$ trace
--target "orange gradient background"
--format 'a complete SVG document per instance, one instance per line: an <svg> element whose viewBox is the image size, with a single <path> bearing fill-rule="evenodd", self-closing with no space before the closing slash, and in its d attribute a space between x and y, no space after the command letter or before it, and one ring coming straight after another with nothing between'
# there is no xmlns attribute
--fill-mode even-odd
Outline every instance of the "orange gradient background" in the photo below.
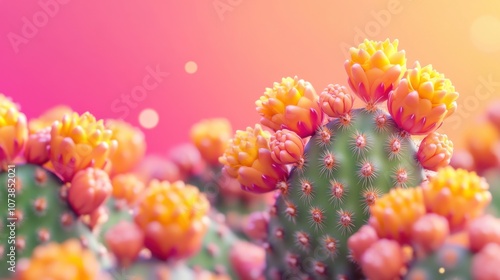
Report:
<svg viewBox="0 0 500 280"><path fill-rule="evenodd" d="M35 117L51 106L65 104L79 112L90 111L99 118L122 118L138 126L143 122L150 153L164 154L174 145L187 141L190 126L203 118L224 117L230 119L235 129L242 129L258 121L254 103L268 86L284 77L296 75L311 82L319 92L329 83L347 84L343 65L347 48L358 44L362 38L379 40L399 38L401 48L406 50L409 66L417 59L423 64L430 64L450 78L460 93L458 112L446 122L440 131L448 134L460 147L460 134L482 111L484 107L500 95L500 2L487 0L467 1L439 0L317 1L287 0L260 1L254 0L146 0L142 1L52 0L39 0L12 1L0 0L0 92L12 97L30 118ZM142 92L142 100L126 104L121 95L129 95L147 80L148 89ZM147 78L155 67L161 74L155 79ZM148 123L156 114L158 123Z"/></svg>

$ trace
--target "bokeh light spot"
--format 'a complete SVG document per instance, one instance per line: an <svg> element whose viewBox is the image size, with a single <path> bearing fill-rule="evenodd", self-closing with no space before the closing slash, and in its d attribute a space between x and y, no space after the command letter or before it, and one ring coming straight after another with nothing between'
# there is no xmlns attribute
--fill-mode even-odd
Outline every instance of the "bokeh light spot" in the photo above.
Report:
<svg viewBox="0 0 500 280"><path fill-rule="evenodd" d="M149 109L144 109L139 115L139 122L142 127L147 129L151 129L157 126L157 125L159 121L159 116L156 110L148 108Z"/></svg>
<svg viewBox="0 0 500 280"><path fill-rule="evenodd" d="M495 52L500 50L500 19L493 16L481 16L474 21L471 26L470 31L470 36L473 43L478 50L485 52Z"/></svg>
<svg viewBox="0 0 500 280"><path fill-rule="evenodd" d="M197 71L198 66L197 66L196 62L192 61L188 61L185 65L185 70L187 73L192 74L196 73Z"/></svg>

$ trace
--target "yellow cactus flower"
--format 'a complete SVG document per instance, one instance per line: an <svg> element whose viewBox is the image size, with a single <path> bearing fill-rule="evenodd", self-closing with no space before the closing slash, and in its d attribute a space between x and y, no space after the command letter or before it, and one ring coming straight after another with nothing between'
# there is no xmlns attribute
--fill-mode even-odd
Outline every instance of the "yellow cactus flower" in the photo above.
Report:
<svg viewBox="0 0 500 280"><path fill-rule="evenodd" d="M464 226L471 220L481 215L486 206L491 202L492 197L489 191L489 186L485 179L479 176L474 172L470 172L460 169L455 170L451 167L446 167L438 170L435 176L432 176L428 182L422 185L425 203L428 211L446 217L448 220L452 231L461 229Z"/></svg>
<svg viewBox="0 0 500 280"><path fill-rule="evenodd" d="M47 127L51 127L54 122L60 120L67 114L72 114L73 110L70 107L62 105L58 105L53 107L45 112L37 118L29 120L28 127L29 125L29 131L31 135Z"/></svg>
<svg viewBox="0 0 500 280"><path fill-rule="evenodd" d="M27 266L22 268L16 276L15 280L37 280L41 279L62 280L97 280L102 279L100 269L99 263L91 252L83 248L78 241L72 239L60 244L54 243L50 243L36 247L30 259L27 263Z"/></svg>
<svg viewBox="0 0 500 280"><path fill-rule="evenodd" d="M19 111L19 107L9 98L1 94L0 95L0 169L5 165L13 162L16 157L21 154L25 146L28 136L28 129L26 117L24 114Z"/></svg>
<svg viewBox="0 0 500 280"><path fill-rule="evenodd" d="M220 159L220 163L224 165L223 170L230 176L237 179L244 189L252 192L261 193L269 192L275 190L278 182L286 177L287 171L285 167L274 162L272 158L269 144L271 135L269 132L263 130L258 123L254 128L249 127L244 131L240 130L236 131L234 138L230 140L228 148Z"/></svg>
<svg viewBox="0 0 500 280"><path fill-rule="evenodd" d="M406 189L400 188L395 188L375 202L370 208L371 217L369 223L376 231L379 238L386 238L395 240L402 243L406 243L410 241L413 224L426 213L426 211L421 188L410 188Z"/></svg>
<svg viewBox="0 0 500 280"><path fill-rule="evenodd" d="M404 50L398 51L399 40L395 40L391 43L388 39L382 42L376 41L366 40L357 47L349 49L350 57L344 64L348 77L349 86L360 98L370 106L386 101L390 91L397 86L406 70L406 59Z"/></svg>
<svg viewBox="0 0 500 280"><path fill-rule="evenodd" d="M450 80L446 79L444 75L438 72L430 64L422 68L417 61L415 67L408 70L405 76L397 87L391 92L388 102L388 108L390 113L394 120L400 128L411 134L418 135L423 135L431 133L440 127L445 119L456 111L457 105L456 101L459 95L456 91Z"/></svg>
<svg viewBox="0 0 500 280"><path fill-rule="evenodd" d="M224 153L233 134L232 126L228 120L223 118L215 118L201 121L194 125L191 129L190 134L191 140L200 152L203 159L208 163L212 165L219 165L219 157Z"/></svg>
<svg viewBox="0 0 500 280"><path fill-rule="evenodd" d="M94 116L87 112L80 116L76 113L69 115L65 115L61 121L57 121L53 123L51 131L50 154L50 160L56 172L66 181L70 181L74 174L80 170L90 167L104 169L110 162L109 157L117 148L117 141L112 138L112 131L105 128L102 120L97 121Z"/></svg>
<svg viewBox="0 0 500 280"><path fill-rule="evenodd" d="M144 134L140 129L135 127L124 121L108 119L105 123L105 127L113 132L111 138L116 140L118 144L117 149L110 157L112 170L112 174L116 174L128 172L135 168L143 158L146 152L146 142Z"/></svg>
<svg viewBox="0 0 500 280"><path fill-rule="evenodd" d="M281 83L275 82L272 88L266 88L264 95L259 98L256 102L258 113L262 116L261 120L261 124L275 130L284 129L288 129L293 131L302 137L311 136L322 123L323 115L318 103L319 97L311 84L295 76L294 78L288 77L282 79Z"/></svg>
<svg viewBox="0 0 500 280"><path fill-rule="evenodd" d="M161 260L179 260L193 255L199 250L204 236L208 228L208 219L207 214L210 208L209 200L194 186L186 185L181 181L170 183L166 181L161 181L153 180L149 185L144 194L139 200L135 208L134 221L142 229L145 234L145 247L151 251L152 255Z"/></svg>
<svg viewBox="0 0 500 280"><path fill-rule="evenodd" d="M451 160L453 153L453 142L445 134L441 134L434 132L424 138L420 145L419 149L417 153L417 157L419 161L423 167L429 170L436 171L440 168L448 166Z"/></svg>

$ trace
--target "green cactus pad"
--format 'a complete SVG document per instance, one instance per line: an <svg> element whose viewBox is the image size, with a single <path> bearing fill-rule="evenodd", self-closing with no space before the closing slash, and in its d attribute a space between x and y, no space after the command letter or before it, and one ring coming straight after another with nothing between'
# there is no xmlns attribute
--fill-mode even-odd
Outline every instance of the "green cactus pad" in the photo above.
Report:
<svg viewBox="0 0 500 280"><path fill-rule="evenodd" d="M196 278L195 273L190 268L183 264L171 264L155 260L150 260L140 259L136 261L129 267L125 269L116 269L116 268L108 270L108 274L112 277L113 280L128 280L132 279L141 280L152 280L175 279L195 280Z"/></svg>
<svg viewBox="0 0 500 280"><path fill-rule="evenodd" d="M11 246L15 246L15 259L17 265L21 258L30 257L35 247L46 242L56 241L60 243L71 238L88 237L89 231L77 218L66 202L62 199L60 193L62 189L63 183L55 174L37 165L25 164L27 165L18 165L6 171L0 173L0 204L2 208L0 212L0 246L3 251L0 255L0 276L7 276L10 265L7 261L8 255L11 251ZM8 225L17 218L15 232L11 231ZM16 192L9 192L9 188L15 183Z"/></svg>
<svg viewBox="0 0 500 280"><path fill-rule="evenodd" d="M278 187L281 193L271 212L269 231L266 273L267 279L298 278L306 275L314 279L336 279L345 276L349 279L359 279L361 271L350 259L346 240L369 219L369 205L373 204L376 198L395 187L413 187L419 185L425 177L424 171L416 159L417 148L410 137L400 131L392 119L386 112L379 110L368 111L364 109L352 110L350 121L334 119L314 134L306 146L303 166L294 167L287 182L281 182Z"/></svg>

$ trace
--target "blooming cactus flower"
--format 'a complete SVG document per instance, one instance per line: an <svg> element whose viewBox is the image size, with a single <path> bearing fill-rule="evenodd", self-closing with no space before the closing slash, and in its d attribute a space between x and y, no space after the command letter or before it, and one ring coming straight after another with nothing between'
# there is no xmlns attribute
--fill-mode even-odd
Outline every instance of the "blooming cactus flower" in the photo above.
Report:
<svg viewBox="0 0 500 280"><path fill-rule="evenodd" d="M207 214L210 208L209 200L194 186L186 185L181 181L171 183L164 181L153 180L139 200L135 208L134 221L142 230L145 234L145 247L151 251L152 255L161 260L179 260L193 255L200 249L204 236L208 228L208 218Z"/></svg>
<svg viewBox="0 0 500 280"><path fill-rule="evenodd" d="M371 216L369 223L376 231L378 236L381 238L388 238L404 243L410 241L412 227L413 223L425 214L426 211L421 188L410 188L406 189L400 188L395 188L375 202L370 209Z"/></svg>
<svg viewBox="0 0 500 280"><path fill-rule="evenodd" d="M49 154L50 140L50 133L51 127L47 127L37 132L29 135L24 152L24 157L28 163L42 165L49 161L49 157L50 153Z"/></svg>
<svg viewBox="0 0 500 280"><path fill-rule="evenodd" d="M425 204L428 211L445 217L448 219L451 231L460 229L471 220L481 215L486 207L490 204L492 198L491 194L488 190L489 186L485 179L479 176L474 172L470 172L460 169L455 170L451 167L446 167L438 170L437 174L431 177L430 180L422 185Z"/></svg>
<svg viewBox="0 0 500 280"><path fill-rule="evenodd" d="M11 99L1 94L0 95L0 170L3 165L14 162L14 160L23 150L28 137L28 130L26 116L19 111L19 107L13 103Z"/></svg>
<svg viewBox="0 0 500 280"><path fill-rule="evenodd" d="M57 121L52 124L50 148L50 160L56 172L66 181L70 181L74 174L80 170L90 167L104 169L110 161L109 157L117 148L118 142L112 138L112 131L105 128L102 120L97 121L94 116L87 112L80 116L76 113L69 115L65 115L61 121Z"/></svg>
<svg viewBox="0 0 500 280"><path fill-rule="evenodd" d="M361 99L369 105L374 105L386 101L391 90L397 86L406 69L406 59L404 50L398 51L398 40L395 40L391 43L388 38L385 42L366 40L360 44L358 48L352 48L349 50L350 54L350 58L346 60L344 64L348 77L349 86Z"/></svg>
<svg viewBox="0 0 500 280"><path fill-rule="evenodd" d="M33 134L41 130L51 126L56 121L60 121L66 115L70 115L74 112L70 107L61 105L50 108L37 118L30 119L28 125L30 134Z"/></svg>
<svg viewBox="0 0 500 280"><path fill-rule="evenodd" d="M448 166L450 162L451 158L453 154L453 144L451 140L445 134L441 134L434 132L424 138L420 145L419 149L417 153L417 157L422 166L428 170L437 171L439 168Z"/></svg>
<svg viewBox="0 0 500 280"><path fill-rule="evenodd" d="M144 234L138 226L134 223L126 221L121 221L106 232L105 237L105 241L107 245L110 250L115 256L122 267L126 267L130 265L138 256L143 247L144 243Z"/></svg>
<svg viewBox="0 0 500 280"><path fill-rule="evenodd" d="M279 164L290 164L300 162L303 158L304 148L304 144L301 137L292 131L284 129L286 130L277 130L271 137L270 142L270 147L272 159Z"/></svg>
<svg viewBox="0 0 500 280"><path fill-rule="evenodd" d="M111 182L113 187L112 196L117 200L121 200L125 201L129 205L133 205L137 200L145 188L145 185L138 176L133 173L123 173L125 174L120 174L113 177Z"/></svg>
<svg viewBox="0 0 500 280"><path fill-rule="evenodd" d="M411 134L418 135L423 135L431 133L441 126L445 118L454 113L457 107L456 101L459 95L449 79L446 79L444 75L438 72L430 64L422 68L417 61L415 67L408 70L405 76L397 87L391 92L388 102L388 108L390 113L394 120L400 128Z"/></svg>
<svg viewBox="0 0 500 280"><path fill-rule="evenodd" d="M329 84L325 90L320 94L319 103L324 113L328 115L329 117L338 118L350 113L354 103L354 99L352 95L348 93L347 88L343 86L336 84L335 85Z"/></svg>
<svg viewBox="0 0 500 280"><path fill-rule="evenodd" d="M236 131L234 138L230 140L229 147L219 161L224 165L223 170L230 176L237 179L244 189L252 192L261 193L269 192L275 190L277 183L281 180L285 179L288 173L285 167L273 161L269 145L271 134L263 129L258 123L254 128L249 127L244 131L240 130Z"/></svg>
<svg viewBox="0 0 500 280"><path fill-rule="evenodd" d="M146 141L143 132L138 128L134 127L125 121L108 119L105 123L105 128L112 130L112 138L118 142L117 149L110 157L112 165L112 173L115 174L123 173L131 171L144 157L146 150Z"/></svg>
<svg viewBox="0 0 500 280"><path fill-rule="evenodd" d="M71 182L71 185L68 191L68 202L74 211L79 215L83 215L90 214L105 202L106 199L111 195L113 188L108 174L103 170L91 168L87 168L76 173Z"/></svg>
<svg viewBox="0 0 500 280"><path fill-rule="evenodd" d="M272 88L266 88L264 95L259 98L256 102L258 113L262 116L261 120L261 124L275 130L284 129L288 129L296 132L299 136L304 137L311 136L322 123L323 115L318 103L319 98L311 84L295 76L294 78L288 77L282 79L281 83L275 82Z"/></svg>
<svg viewBox="0 0 500 280"><path fill-rule="evenodd" d="M26 263L26 267L22 266L18 274L16 274L16 280L37 280L41 279L62 280L68 279L89 280L97 280L101 279L99 263L92 253L82 247L79 241L72 239L61 244L53 243L44 244L35 248L30 260Z"/></svg>
<svg viewBox="0 0 500 280"><path fill-rule="evenodd" d="M227 119L221 118L216 118L212 119L208 119L195 124L191 129L190 134L191 140L198 149L203 159L212 165L218 165L219 163L218 159L223 154L227 147L229 141L233 135L233 131L230 123Z"/></svg>

